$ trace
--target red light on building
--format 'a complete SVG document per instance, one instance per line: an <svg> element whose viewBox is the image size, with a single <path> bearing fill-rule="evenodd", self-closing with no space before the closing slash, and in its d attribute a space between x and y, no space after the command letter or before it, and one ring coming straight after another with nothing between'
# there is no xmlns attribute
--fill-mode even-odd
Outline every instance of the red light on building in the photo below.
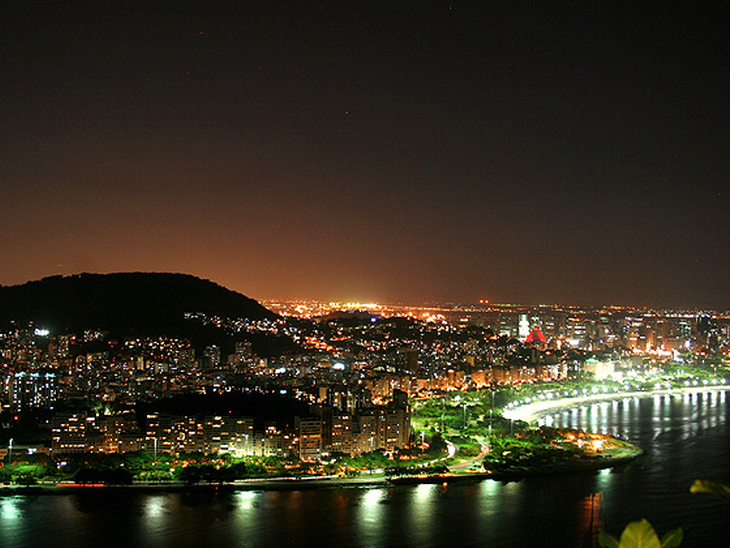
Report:
<svg viewBox="0 0 730 548"><path fill-rule="evenodd" d="M542 331L539 327L534 327L530 333L529 333L524 342L525 344L541 342L542 343L547 343L546 338Z"/></svg>

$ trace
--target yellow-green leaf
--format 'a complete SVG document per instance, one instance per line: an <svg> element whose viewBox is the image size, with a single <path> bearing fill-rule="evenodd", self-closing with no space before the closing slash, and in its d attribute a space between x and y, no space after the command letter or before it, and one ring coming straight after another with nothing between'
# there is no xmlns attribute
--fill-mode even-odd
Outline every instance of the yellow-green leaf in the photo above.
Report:
<svg viewBox="0 0 730 548"><path fill-rule="evenodd" d="M661 548L661 543L654 529L647 520L643 519L642 520L633 522L628 525L622 533L619 546L622 548Z"/></svg>
<svg viewBox="0 0 730 548"><path fill-rule="evenodd" d="M707 493L722 499L730 499L730 488L725 485L705 480L695 480L690 489L690 493Z"/></svg>
<svg viewBox="0 0 730 548"><path fill-rule="evenodd" d="M662 537L661 542L661 548L676 548L680 545L683 538L683 531L680 527L667 533Z"/></svg>
<svg viewBox="0 0 730 548"><path fill-rule="evenodd" d="M609 534L603 531L599 531L598 540L599 545L603 548L620 548L619 542L616 538Z"/></svg>

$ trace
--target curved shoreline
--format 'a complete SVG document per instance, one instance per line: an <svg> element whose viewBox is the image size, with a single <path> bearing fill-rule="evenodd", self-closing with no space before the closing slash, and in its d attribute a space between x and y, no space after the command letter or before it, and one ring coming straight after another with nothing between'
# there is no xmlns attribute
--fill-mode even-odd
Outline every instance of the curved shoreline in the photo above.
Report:
<svg viewBox="0 0 730 548"><path fill-rule="evenodd" d="M576 397L569 397L538 401L503 411L503 417L512 420L521 420L529 423L533 423L548 414L555 409L567 409L583 405L638 397L643 398L666 394L672 395L724 391L730 391L730 385L708 386L666 389L643 391L612 393L605 393Z"/></svg>
<svg viewBox="0 0 730 548"><path fill-rule="evenodd" d="M606 469L610 469L628 464L646 455L643 449L637 448L632 454L621 456L610 456L601 458L558 464L541 468L537 468L528 470L512 471L495 471L487 474L487 478L497 481L510 481L519 480L528 477L580 473L594 473Z"/></svg>
<svg viewBox="0 0 730 548"><path fill-rule="evenodd" d="M37 484L32 486L0 485L0 496L17 495L64 494L129 491L141 493L205 492L264 491L382 486L394 483L385 475L364 475L355 478L333 477L271 478L258 478L222 484L201 484L189 485L177 482L163 483L137 483L129 485L91 485ZM556 409L568 409L584 405L624 399L652 397L658 395L694 394L707 392L730 391L730 386L723 385L602 394L544 400L523 405L503 412L505 418L533 423ZM640 457L645 453L638 447L636 452L630 456L610 457L561 466L515 472L511 471L455 474L448 477L442 477L439 483L453 481L481 481L487 479L499 481L517 480L528 476L593 471L623 465ZM419 478L406 478L395 483L430 483Z"/></svg>

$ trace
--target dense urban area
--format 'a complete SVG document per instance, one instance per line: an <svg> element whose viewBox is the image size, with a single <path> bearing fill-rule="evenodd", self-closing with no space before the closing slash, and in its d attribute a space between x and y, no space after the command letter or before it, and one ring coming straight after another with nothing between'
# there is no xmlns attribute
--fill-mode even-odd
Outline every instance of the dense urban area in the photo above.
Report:
<svg viewBox="0 0 730 548"><path fill-rule="evenodd" d="M228 334L226 343L196 346L191 340L168 337L113 338L103 330L53 334L44 324L15 324L0 333L2 420L0 481L29 484L41 481L103 482L158 481L226 481L254 477L280 477L314 474L356 476L374 470L420 467L439 471L458 454L463 464L499 469L501 450L536 438L548 448L573 443L599 451L612 443L606 437L541 430L528 432L502 416L506 408L536 400L624 391L638 391L724 384L730 357L730 316L711 311L673 311L608 307L594 310L574 307L494 305L489 304L424 306L272 301L263 304L280 318L255 321L210 316L190 310L184 321L215 326ZM278 350L262 340L285 341Z"/></svg>

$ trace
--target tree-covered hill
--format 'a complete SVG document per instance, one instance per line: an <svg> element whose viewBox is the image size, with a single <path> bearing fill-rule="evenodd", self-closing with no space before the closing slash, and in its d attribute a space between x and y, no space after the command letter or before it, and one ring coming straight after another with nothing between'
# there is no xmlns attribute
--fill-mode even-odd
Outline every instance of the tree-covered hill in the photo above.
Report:
<svg viewBox="0 0 730 548"><path fill-rule="evenodd" d="M275 320L279 317L252 299L207 280L183 273L139 273L85 274L49 277L15 286L0 286L0 326L8 326L12 321L22 325L32 322L37 326L49 329L52 335L68 333L81 333L86 329L107 331L111 338L134 336L168 336L191 339L196 347L217 343L230 352L233 338L244 338L252 342L261 355L275 355L292 350L295 346L292 342L281 337L250 333L243 337L236 337L212 324L185 318L188 313L201 313L206 317L257 320Z"/></svg>

